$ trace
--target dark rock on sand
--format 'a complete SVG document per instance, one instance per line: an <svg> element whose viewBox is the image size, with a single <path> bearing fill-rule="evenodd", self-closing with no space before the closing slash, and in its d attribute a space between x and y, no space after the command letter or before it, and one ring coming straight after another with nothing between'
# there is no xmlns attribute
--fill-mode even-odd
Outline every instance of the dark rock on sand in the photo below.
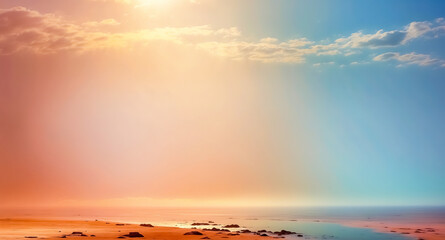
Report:
<svg viewBox="0 0 445 240"><path fill-rule="evenodd" d="M185 235L203 235L201 232L197 231L190 231L192 232L187 232L183 234Z"/></svg>
<svg viewBox="0 0 445 240"><path fill-rule="evenodd" d="M120 225L119 223L114 225L118 226L124 226L126 224L121 224Z"/></svg>
<svg viewBox="0 0 445 240"><path fill-rule="evenodd" d="M302 234L298 234L297 237L303 237L303 235Z"/></svg>
<svg viewBox="0 0 445 240"><path fill-rule="evenodd" d="M25 236L25 238L39 238L36 236Z"/></svg>
<svg viewBox="0 0 445 240"><path fill-rule="evenodd" d="M145 227L155 227L151 224L140 224L140 226Z"/></svg>
<svg viewBox="0 0 445 240"><path fill-rule="evenodd" d="M251 233L251 231L247 229L243 229L245 230L242 230L239 232L244 233Z"/></svg>
<svg viewBox="0 0 445 240"><path fill-rule="evenodd" d="M203 239L211 239L208 237L202 237L204 238L200 238Z"/></svg>
<svg viewBox="0 0 445 240"><path fill-rule="evenodd" d="M190 225L194 226L197 226L210 225L209 223L201 223L197 222L199 223L193 223Z"/></svg>
<svg viewBox="0 0 445 240"><path fill-rule="evenodd" d="M296 232L289 231L285 230L280 230L282 231L278 231L274 232L275 234L280 235L287 235L296 234Z"/></svg>
<svg viewBox="0 0 445 240"><path fill-rule="evenodd" d="M269 236L267 234L263 233L264 234L260 234L260 236L265 236L263 237Z"/></svg>
<svg viewBox="0 0 445 240"><path fill-rule="evenodd" d="M230 232L230 230L226 229L219 229L214 227L210 229L209 228L205 228L202 230L207 231L219 231Z"/></svg>
<svg viewBox="0 0 445 240"><path fill-rule="evenodd" d="M235 233L229 233L226 235L231 236L236 236L241 234Z"/></svg>
<svg viewBox="0 0 445 240"><path fill-rule="evenodd" d="M224 228L239 228L240 226L236 224L231 224L224 226Z"/></svg>
<svg viewBox="0 0 445 240"><path fill-rule="evenodd" d="M138 232L131 232L128 234L123 236L125 237L129 237L133 238L140 237L144 237L143 235Z"/></svg>
<svg viewBox="0 0 445 240"><path fill-rule="evenodd" d="M259 233L268 232L265 230L258 230L260 231L256 231Z"/></svg>

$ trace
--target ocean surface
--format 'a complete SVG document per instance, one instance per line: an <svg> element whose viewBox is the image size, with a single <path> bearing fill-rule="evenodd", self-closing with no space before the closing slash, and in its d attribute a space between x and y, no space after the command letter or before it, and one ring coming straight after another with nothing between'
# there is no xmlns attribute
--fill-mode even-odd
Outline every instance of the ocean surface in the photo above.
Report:
<svg viewBox="0 0 445 240"><path fill-rule="evenodd" d="M445 207L316 207L310 208L225 208L221 209L211 208L185 208L181 209L171 208L165 208L97 209L53 209L2 211L0 217L46 218L55 219L103 220L107 221L133 223L148 223L165 226L190 227L193 222L215 222L218 228L226 224L237 224L244 228L256 231L262 229L274 231L288 230L303 234L305 239L365 240L400 240L413 239L408 236L397 234L375 232L371 229L350 227L340 224L344 222L363 221L391 221L413 223L438 223L445 224ZM290 235L290 239L298 237ZM201 226L205 228L214 226Z"/></svg>

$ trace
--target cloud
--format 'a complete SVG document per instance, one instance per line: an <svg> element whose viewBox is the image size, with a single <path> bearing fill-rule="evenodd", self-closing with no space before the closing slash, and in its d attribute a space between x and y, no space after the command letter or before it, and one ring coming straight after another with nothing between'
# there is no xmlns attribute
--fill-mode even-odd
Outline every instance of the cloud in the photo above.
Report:
<svg viewBox="0 0 445 240"><path fill-rule="evenodd" d="M235 41L225 42L219 42L215 41L211 42L205 42L197 44L197 47L218 56L225 57L235 60L245 60L258 61L268 63L272 62L289 63L301 63L305 61L304 55L316 53L317 49L307 48L304 47L313 43L304 38L291 40L284 42L279 42L278 39L270 38L264 38L256 42Z"/></svg>
<svg viewBox="0 0 445 240"><path fill-rule="evenodd" d="M62 51L72 51L80 53L94 50L119 48L136 49L146 46L156 41L166 41L195 48L213 55L234 60L246 60L267 63L304 63L308 55L319 56L328 56L341 55L345 57L362 52L357 48L368 48L372 49L384 47L398 46L417 38L429 36L437 37L445 31L445 21L440 18L433 22L412 22L402 30L385 31L380 30L373 34L353 33L349 37L341 38L331 42L320 44L305 38L290 39L285 41L271 37L267 37L256 40L246 41L237 27L220 28L216 29L207 25L183 27L165 27L144 29L121 32L121 23L114 19L76 23L52 14L44 14L22 7L17 7L8 9L0 9L0 54L11 54L21 51L33 52L37 54L50 54ZM427 55L413 54L384 53L375 57L374 61L396 60L407 64L428 65L437 64L442 65L441 60L433 59ZM126 2L134 0L113 0L112 1Z"/></svg>
<svg viewBox="0 0 445 240"><path fill-rule="evenodd" d="M0 9L0 54L10 54L20 51L29 51L40 54L47 54L70 50L80 52L91 50L100 49L126 47L133 45L147 44L151 41L156 40L163 40L182 44L208 40L213 38L230 39L241 34L236 28L229 28L213 29L207 25L177 28L168 27L162 28L143 29L138 31L117 33L104 31L104 27L111 27L118 26L120 23L113 19L107 19L97 22L86 22L78 24L63 19L51 14L44 14L22 7L15 7L8 9Z"/></svg>
<svg viewBox="0 0 445 240"><path fill-rule="evenodd" d="M408 25L401 30L397 30L387 31L380 30L373 34L364 34L361 32L357 32L352 34L348 37L340 38L335 41L340 47L358 48L362 48L366 47L370 48L393 47L405 44L411 40L422 37L429 36L437 37L445 32L445 22L439 18L434 22L413 22Z"/></svg>
<svg viewBox="0 0 445 240"><path fill-rule="evenodd" d="M411 53L406 54L402 54L395 52L386 52L388 53L381 54L373 58L374 61L387 61L394 60L400 62L402 67L404 64L413 65L411 64L422 66L427 66L434 65L442 67L445 67L445 60L444 60L433 58L429 55L423 54L418 54L413 52Z"/></svg>

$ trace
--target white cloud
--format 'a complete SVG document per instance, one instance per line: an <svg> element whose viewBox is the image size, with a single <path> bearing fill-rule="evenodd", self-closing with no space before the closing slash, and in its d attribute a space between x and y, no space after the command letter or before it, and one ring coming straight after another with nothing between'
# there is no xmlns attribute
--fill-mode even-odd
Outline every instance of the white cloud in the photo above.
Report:
<svg viewBox="0 0 445 240"><path fill-rule="evenodd" d="M406 54L402 54L395 52L386 52L388 53L381 54L373 58L374 61L387 61L394 60L400 62L402 66L407 64L408 65L414 64L415 65L423 66L436 65L441 67L445 67L445 60L444 60L433 58L429 55L423 54L418 54L413 52L411 53Z"/></svg>
<svg viewBox="0 0 445 240"><path fill-rule="evenodd" d="M398 46L414 39L426 36L436 37L445 32L445 22L441 17L434 22L412 22L402 30L385 31L381 30L373 34L354 33L347 37L338 39L332 42L317 43L306 38L289 39L285 41L271 37L267 37L256 40L246 41L237 27L219 28L213 28L209 25L182 27L166 27L143 29L127 32L120 32L121 24L114 19L109 19L79 23L74 23L53 14L44 14L21 7L6 9L0 9L0 54L11 54L18 51L30 51L41 54L48 54L63 51L70 51L83 52L97 49L143 47L154 41L167 41L196 48L210 54L235 60L245 60L269 63L304 63L308 55L317 56L328 56L341 55L345 57L363 52L357 48L368 48L372 49L391 46ZM396 60L405 64L430 65L443 65L442 60L434 59L426 55L412 53L403 55L396 53L386 53L375 57L374 61ZM111 0L121 2L126 2L135 0Z"/></svg>
<svg viewBox="0 0 445 240"><path fill-rule="evenodd" d="M366 47L370 48L393 47L405 44L409 41L418 38L426 36L437 36L445 33L445 22L440 18L433 22L413 22L408 25L402 29L398 30L386 31L380 30L373 34L363 34L362 32L358 32L354 33L349 36L344 38L340 38L335 41L339 47L356 48L362 48Z"/></svg>
<svg viewBox="0 0 445 240"><path fill-rule="evenodd" d="M221 42L215 41L198 43L197 47L218 56L225 57L235 60L247 60L265 62L297 63L301 63L305 61L305 55L309 54L313 54L317 52L317 50L312 48L303 47L310 44L313 43L304 38L300 39L295 39L284 42L279 42L278 39L272 38L264 38L256 42L237 41Z"/></svg>

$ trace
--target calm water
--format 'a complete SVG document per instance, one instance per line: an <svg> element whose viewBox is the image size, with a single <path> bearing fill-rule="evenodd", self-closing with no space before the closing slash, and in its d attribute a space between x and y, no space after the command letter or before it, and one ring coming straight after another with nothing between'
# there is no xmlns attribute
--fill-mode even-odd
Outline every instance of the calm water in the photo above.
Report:
<svg viewBox="0 0 445 240"><path fill-rule="evenodd" d="M334 222L361 220L381 221L390 220L413 223L418 222L440 223L445 224L445 208L435 207L426 207L422 208L404 207L354 208L356 207L338 208L275 208L211 209L175 209L171 208L157 209L76 209L64 210L58 209L35 210L31 211L21 210L17 212L3 212L3 217L10 215L25 217L40 217L62 219L95 219L111 221L134 223L151 223L157 225L185 227L190 227L190 223L213 221L221 225L235 223L251 230L259 230L263 229L277 231L284 229L304 234L306 239L368 240L401 240L412 239L407 236L396 234L378 233L366 228L355 228L344 226Z"/></svg>

